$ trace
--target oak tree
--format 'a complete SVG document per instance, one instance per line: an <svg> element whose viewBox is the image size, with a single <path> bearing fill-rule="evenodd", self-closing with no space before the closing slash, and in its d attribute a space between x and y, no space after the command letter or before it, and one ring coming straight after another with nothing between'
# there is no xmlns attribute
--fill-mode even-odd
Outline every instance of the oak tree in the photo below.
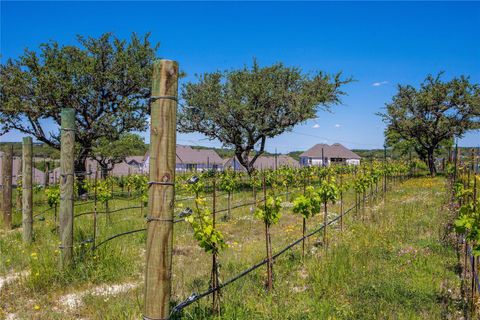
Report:
<svg viewBox="0 0 480 320"><path fill-rule="evenodd" d="M436 175L435 153L438 149L456 137L462 137L467 131L480 129L480 86L470 82L469 78L464 76L454 78L449 81L442 81L442 72L436 76L428 75L418 89L410 85L399 85L397 94L393 97L392 102L387 104L385 113L378 113L387 125L386 134L391 143L407 143L414 148L420 158L425 160L428 165L431 175Z"/></svg>
<svg viewBox="0 0 480 320"><path fill-rule="evenodd" d="M60 126L60 113L63 108L69 107L76 109L76 128L75 139L77 146L75 168L80 184L79 192L83 193L83 175L87 157L92 155L92 148L98 139L102 138L111 141L117 141L125 132L146 130L148 123L149 103L152 66L158 45L152 45L147 34L140 37L133 33L129 41L120 39L107 32L98 38L78 36L78 45L61 45L54 41L42 44L37 52L26 49L18 59L10 59L0 67L0 135L12 129L30 135L56 149L60 148L60 130L49 131L53 124Z"/></svg>
<svg viewBox="0 0 480 320"><path fill-rule="evenodd" d="M253 66L229 71L206 73L199 75L196 82L189 82L182 87L182 97L186 104L180 107L178 118L178 130L186 133L199 132L211 139L217 139L226 147L233 148L238 161L244 166L248 173L252 173L256 159L264 152L266 140L290 130L296 125L315 117L319 109L329 110L331 106L340 102L340 96L345 93L340 90L341 86L351 81L351 79L342 79L340 73L331 76L322 72L310 74L303 73L301 69L296 67L288 67L280 63L265 67L261 67L254 59Z"/></svg>

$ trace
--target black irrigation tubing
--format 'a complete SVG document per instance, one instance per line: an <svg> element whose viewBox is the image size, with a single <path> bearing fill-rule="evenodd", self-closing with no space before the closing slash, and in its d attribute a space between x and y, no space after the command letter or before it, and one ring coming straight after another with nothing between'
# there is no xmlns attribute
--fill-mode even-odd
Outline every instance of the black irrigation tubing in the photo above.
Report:
<svg viewBox="0 0 480 320"><path fill-rule="evenodd" d="M113 210L106 212L108 211L98 211L95 213L100 214L106 214L113 213L125 210L132 209L139 209L143 207L141 206L134 206L130 207L121 208ZM74 216L74 218L76 218L84 215L93 214L96 212L94 211L88 211L90 212L86 212L80 213Z"/></svg>
<svg viewBox="0 0 480 320"><path fill-rule="evenodd" d="M246 203L241 203L237 205L232 206L230 209L231 210L237 209L243 207L256 204L259 203L261 203L265 201L265 199L255 201ZM283 193L279 194L274 195L276 196L280 196L293 193L296 191L291 191ZM215 211L217 213L225 212L228 211L228 208L224 208L226 209L223 209Z"/></svg>
<svg viewBox="0 0 480 320"><path fill-rule="evenodd" d="M237 205L231 207L230 210L232 210L247 206L255 204L264 202L266 200L264 199L260 199L262 200L253 201L255 202L244 203ZM219 213L228 211L230 209L226 208L225 209L217 210L216 209L215 213Z"/></svg>
<svg viewBox="0 0 480 320"><path fill-rule="evenodd" d="M177 313L186 307L202 298L211 294L230 284L243 277L262 266L268 262L267 257L264 260L256 264L245 270L236 276L217 286L218 287L211 288L204 292L200 294L194 293L185 300L177 305L172 310L171 315ZM272 256L272 260L274 260L293 247L304 240L312 236L321 231L325 228L325 225L322 224L319 228L298 239L281 250ZM356 208L356 204L343 213L328 222L327 222L326 226L328 226L337 221L348 213ZM374 193L367 195L365 199L372 197Z"/></svg>
<svg viewBox="0 0 480 320"><path fill-rule="evenodd" d="M142 228L142 229L131 230L126 232L120 233L110 237L104 240L98 244L94 246L92 246L91 250L93 251L97 249L100 246L114 239L122 236L131 234L143 231L146 231L146 228Z"/></svg>
<svg viewBox="0 0 480 320"><path fill-rule="evenodd" d="M195 197L193 196L189 197L188 197L177 199L174 201L179 202L191 200L195 200ZM228 195L228 192L224 192L216 195L217 198L223 196ZM213 194L209 194L201 197L202 198L212 198L213 196ZM233 191L231 194L234 195Z"/></svg>
<svg viewBox="0 0 480 320"><path fill-rule="evenodd" d="M101 242L97 245L93 247L92 246L92 251L95 250L101 245L121 236L127 235L143 231L146 231L146 227L141 229L133 230L117 234L108 238ZM260 203L264 201L264 199L262 199L252 203L246 203L236 207L232 207L231 209L238 208L242 206L245 206L253 204ZM172 222L174 223L183 222L186 220L182 218L181 219L177 219ZM342 216L346 214L354 208L355 208L355 206L344 212ZM94 213L92 212L88 212L86 213L82 213L78 215L81 215ZM328 224L332 223L337 220L340 216L339 216ZM224 210L216 211L216 213L221 212L229 210L227 209ZM285 248L287 249L282 250L282 253L290 248L291 247ZM285 193L284 194L292 193L293 191ZM275 258L280 254L278 254L274 256ZM297 242L292 245L293 246L298 243ZM99 213L106 213L104 212L96 212ZM226 283L222 285L225 287ZM322 230L323 226L320 230L318 231ZM125 209L129 209L127 208L122 208ZM312 235L308 235L308 237L310 236ZM299 240L301 241L303 238ZM264 264L263 262L262 265Z"/></svg>
<svg viewBox="0 0 480 320"><path fill-rule="evenodd" d="M243 277L262 266L268 262L267 257L264 260L254 265L232 278L223 283L200 294L193 294L185 300L176 306L172 310L171 315L177 313L189 305L199 300L204 297L213 293ZM319 228L298 239L287 246L272 256L272 260L274 260L293 247L304 240L312 236L321 231L326 227L323 223ZM342 214L333 219L326 224L326 226L330 225L338 220L347 214L355 208L355 205Z"/></svg>
<svg viewBox="0 0 480 320"><path fill-rule="evenodd" d="M54 209L54 207L50 207L46 209L41 212L34 215L33 214L34 219L36 217L44 214L48 211L52 209Z"/></svg>
<svg viewBox="0 0 480 320"><path fill-rule="evenodd" d="M131 234L147 230L147 228L141 228L143 229L138 229L125 232L117 234L106 239L101 242L97 245L92 247L91 250L93 251L97 249L100 246L114 239L122 236ZM172 222L175 223L186 221L183 219L177 219Z"/></svg>

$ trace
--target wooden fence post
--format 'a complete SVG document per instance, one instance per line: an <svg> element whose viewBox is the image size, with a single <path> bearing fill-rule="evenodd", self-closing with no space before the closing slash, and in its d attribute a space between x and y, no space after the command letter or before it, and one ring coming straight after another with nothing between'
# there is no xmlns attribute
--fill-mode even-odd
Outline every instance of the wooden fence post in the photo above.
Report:
<svg viewBox="0 0 480 320"><path fill-rule="evenodd" d="M3 221L5 229L9 230L12 229L12 188L13 154L13 145L11 144L6 146L4 150L4 154L2 163L3 185Z"/></svg>
<svg viewBox="0 0 480 320"><path fill-rule="evenodd" d="M73 260L73 198L74 176L74 153L75 131L75 110L71 108L64 108L61 113L61 145L60 166L61 170L60 179L60 239L61 243L60 268L64 268L72 264Z"/></svg>
<svg viewBox="0 0 480 320"><path fill-rule="evenodd" d="M147 223L145 282L145 294L144 319L168 319L170 312L170 306L172 266L173 226L174 203L175 195L174 184L175 178L176 136L176 119L178 88L178 66L177 62L169 60L154 61L152 88L151 125L150 132L149 191Z"/></svg>
<svg viewBox="0 0 480 320"><path fill-rule="evenodd" d="M24 137L22 143L22 155L23 159L22 164L22 212L23 237L23 241L29 244L32 240L33 225L32 204L33 197L32 182L32 152L33 154L32 137Z"/></svg>
<svg viewBox="0 0 480 320"><path fill-rule="evenodd" d="M45 188L49 186L50 180L50 175L49 168L50 166L48 161L47 163L44 159L44 186Z"/></svg>
<svg viewBox="0 0 480 320"><path fill-rule="evenodd" d="M23 166L23 160L21 156L20 159L20 166L19 170L16 175L16 182L17 184L15 202L15 211L21 213L22 209L22 193L17 191L19 191L19 190L18 186L22 184ZM13 169L13 164L12 167ZM12 174L13 176L13 171Z"/></svg>

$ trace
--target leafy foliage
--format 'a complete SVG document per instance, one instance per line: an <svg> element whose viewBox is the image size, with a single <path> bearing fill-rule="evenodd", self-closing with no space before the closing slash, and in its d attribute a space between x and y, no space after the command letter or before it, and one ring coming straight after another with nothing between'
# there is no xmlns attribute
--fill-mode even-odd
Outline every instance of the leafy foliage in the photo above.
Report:
<svg viewBox="0 0 480 320"><path fill-rule="evenodd" d="M339 194L339 190L333 178L329 178L331 179L326 179L322 180L322 181L319 188L318 189L318 194L322 203L332 202L333 204L338 198Z"/></svg>
<svg viewBox="0 0 480 320"><path fill-rule="evenodd" d="M110 142L118 141L126 132L146 130L148 123L149 103L152 65L158 45L151 45L148 34L142 37L133 34L128 42L107 33L98 38L78 36L78 45L61 45L54 41L42 44L38 52L27 50L16 60L10 59L0 67L0 102L2 106L0 113L0 134L14 129L26 134L34 136L37 140L57 149L60 149L60 132L52 132L44 126L52 121L60 126L60 113L63 108L74 108L76 112L76 129L75 136L77 155L74 171L81 172L85 171L85 162L99 139L105 139ZM79 176L83 188L83 176Z"/></svg>
<svg viewBox="0 0 480 320"><path fill-rule="evenodd" d="M276 197L268 196L265 201L265 203L258 206L254 214L258 219L262 220L265 224L269 226L277 223L281 216L280 209L281 211L281 205L282 201L280 197Z"/></svg>
<svg viewBox="0 0 480 320"><path fill-rule="evenodd" d="M322 202L319 194L315 190L312 186L308 186L306 189L305 195L301 195L296 198L293 202L293 212L297 214L302 214L303 218L307 219L311 217L320 212Z"/></svg>
<svg viewBox="0 0 480 320"><path fill-rule="evenodd" d="M47 197L47 201L49 206L52 207L58 206L60 202L60 190L58 186L51 186L45 189L45 193Z"/></svg>
<svg viewBox="0 0 480 320"><path fill-rule="evenodd" d="M229 193L233 192L238 186L238 180L237 176L235 172L230 170L226 170L220 174L219 187L219 189L225 191Z"/></svg>
<svg viewBox="0 0 480 320"><path fill-rule="evenodd" d="M470 242L473 247L473 254L476 256L480 256L480 204L478 200L476 200L476 206L473 201L467 203L460 208L458 218L454 221L456 233L465 234L466 240Z"/></svg>
<svg viewBox="0 0 480 320"><path fill-rule="evenodd" d="M213 254L218 253L222 249L228 247L224 240L223 234L214 227L213 223L212 214L210 210L206 206L204 198L196 198L196 208L193 214L185 218L186 221L190 223L194 231L194 237L198 242L199 246L205 250L205 252Z"/></svg>
<svg viewBox="0 0 480 320"><path fill-rule="evenodd" d="M480 128L480 86L469 82L469 78L462 76L447 82L441 80L442 73L435 77L428 76L418 90L410 85L403 86L399 84L397 94L393 97L393 101L386 106L386 113L379 114L387 125L386 134L388 144L406 143L415 150L421 159L427 162L432 176L436 173L434 158L434 153L441 145L450 141L455 137L460 137L469 130Z"/></svg>
<svg viewBox="0 0 480 320"><path fill-rule="evenodd" d="M222 72L205 73L199 76L196 83L190 82L183 86L182 96L188 105L181 108L178 118L178 125L181 132L199 132L213 139L218 139L225 147L234 149L237 159L247 170L249 174L253 172L253 165L257 159L264 151L266 139L274 137L309 119L317 117L316 113L321 105L327 110L332 105L340 102L340 97L343 93L339 88L352 80L342 80L340 74L330 76L320 72L311 75L303 73L301 69L293 67L287 67L280 63L265 67L260 67L255 59L251 68L245 67L241 69ZM249 157L255 149L254 157Z"/></svg>

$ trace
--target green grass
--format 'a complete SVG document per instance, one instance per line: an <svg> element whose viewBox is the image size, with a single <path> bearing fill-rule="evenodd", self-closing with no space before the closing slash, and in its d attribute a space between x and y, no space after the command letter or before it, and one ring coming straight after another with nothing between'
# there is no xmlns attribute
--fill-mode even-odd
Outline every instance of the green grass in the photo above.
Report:
<svg viewBox="0 0 480 320"><path fill-rule="evenodd" d="M299 245L279 258L274 265L274 292L268 293L264 291L265 268L261 268L222 290L222 319L440 319L449 315L455 316L458 311L453 298L460 285L454 270L457 261L454 249L440 240L449 217L442 206L444 182L441 178L417 178L396 186L388 195L385 205L380 199L366 207L366 212L348 215L343 233L335 226L329 229L330 246L327 252L320 244L321 234L307 241L308 254L303 264ZM77 244L92 234L92 216L85 216L75 220L76 268L62 273L57 270L58 254L58 238L53 230L52 214L46 216L46 222L35 222L35 243L29 246L22 245L20 231L4 232L0 234L0 276L27 270L29 274L4 287L0 294L0 305L4 314L15 313L18 319L74 319L83 317L89 319L138 319L142 313L143 297L144 233L130 235L112 241L92 254ZM230 221L218 223L230 247L220 254L221 280L227 279L264 258L264 240L262 223L254 219L248 208L234 211ZM208 288L210 263L211 258L194 243L190 227L184 223L177 223L174 232L173 283L173 298L177 303L194 292L200 292ZM99 220L99 241L119 232L145 227L145 222L138 209L113 214L110 223L103 214ZM274 252L301 236L301 219L285 210L280 223L271 229ZM183 319L211 319L209 297L186 308L182 314ZM91 289L103 284L119 284L132 283L138 286L115 295L97 295ZM62 303L66 294L84 292L80 306L68 310ZM114 200L110 205L112 209L139 204L131 199ZM235 194L234 203L252 200L250 191ZM321 223L321 216L316 216L307 223L310 230ZM350 193L346 198L347 209L354 201ZM219 202L220 209L226 207L226 200L223 196ZM80 206L82 211L90 211L91 205ZM331 208L332 213L338 213L338 205ZM20 223L17 213L15 222Z"/></svg>

